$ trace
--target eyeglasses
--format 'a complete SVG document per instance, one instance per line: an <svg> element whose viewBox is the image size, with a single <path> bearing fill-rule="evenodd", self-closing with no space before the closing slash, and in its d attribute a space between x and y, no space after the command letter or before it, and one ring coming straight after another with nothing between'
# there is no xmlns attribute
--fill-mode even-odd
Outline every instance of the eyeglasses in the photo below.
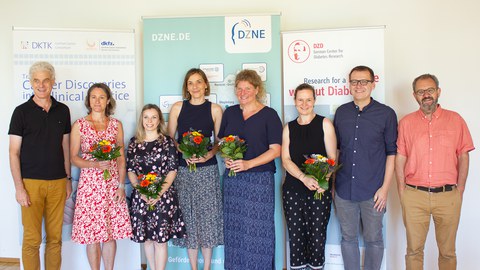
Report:
<svg viewBox="0 0 480 270"><path fill-rule="evenodd" d="M350 80L350 84L353 86L357 86L359 84L363 86L365 86L369 83L370 83L374 82L370 80Z"/></svg>
<svg viewBox="0 0 480 270"><path fill-rule="evenodd" d="M437 88L430 88L426 89L422 89L415 91L415 94L419 96L423 96L426 92L427 93L431 95L434 94L437 90Z"/></svg>

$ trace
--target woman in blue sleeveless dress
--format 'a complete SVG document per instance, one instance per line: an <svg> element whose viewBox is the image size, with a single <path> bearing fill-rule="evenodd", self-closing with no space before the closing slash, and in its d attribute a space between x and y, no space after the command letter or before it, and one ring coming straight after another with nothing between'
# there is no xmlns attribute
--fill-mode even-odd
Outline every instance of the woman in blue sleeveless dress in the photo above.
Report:
<svg viewBox="0 0 480 270"><path fill-rule="evenodd" d="M210 95L210 88L207 77L202 70L194 68L187 72L183 85L183 96L185 100L175 103L170 112L168 126L168 133L173 138L177 135L177 145L181 142L182 134L192 129L199 131L205 136L211 138L212 144L205 157L193 157L186 159L179 152L179 168L175 185L178 191L180 204L186 225L187 237L180 239L174 239L174 244L183 247L187 248L190 263L193 270L197 270L198 250L201 249L204 260L203 269L209 270L212 256L212 248L223 244L223 223L220 179L217 160L215 155L218 149L217 138L223 111L219 105L206 100L206 96ZM190 171L187 165L196 163L196 171Z"/></svg>
<svg viewBox="0 0 480 270"><path fill-rule="evenodd" d="M285 125L283 132L282 149L282 164L287 172L283 188L283 204L289 238L290 257L289 268L306 270L311 269L323 269L325 261L325 248L327 227L330 217L332 198L331 189L325 190L320 188L316 180L305 175L300 169L306 158L312 154L320 154L331 159L335 159L336 153L336 137L334 127L330 120L314 113L315 97L314 88L307 84L301 84L296 89L294 94L295 104L299 117ZM324 193L320 200L313 199L316 192Z"/></svg>

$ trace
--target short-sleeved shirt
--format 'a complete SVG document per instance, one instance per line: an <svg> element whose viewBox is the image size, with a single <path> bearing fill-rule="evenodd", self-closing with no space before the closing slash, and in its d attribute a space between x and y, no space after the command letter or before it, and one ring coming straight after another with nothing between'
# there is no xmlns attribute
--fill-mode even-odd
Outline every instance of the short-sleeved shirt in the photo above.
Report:
<svg viewBox="0 0 480 270"><path fill-rule="evenodd" d="M270 144L277 144L281 145L282 137L282 124L277 112L273 109L266 106L246 120L244 120L242 111L239 105L235 105L227 108L223 115L219 135L220 138L231 135L236 135L245 140L247 145L247 150L244 156L243 160L250 160L259 156L268 150ZM247 172L261 172L270 171L275 172L276 170L274 160L265 164L247 170Z"/></svg>
<svg viewBox="0 0 480 270"><path fill-rule="evenodd" d="M370 103L360 111L359 107L353 102L346 103L339 107L336 112L334 122L337 138L337 147L340 151L339 162L343 167L336 172L335 188L336 191L342 199L357 201L363 201L372 198L375 193L383 184L385 173L386 160L387 156L396 154L397 127L397 118L394 110L387 106L376 101L372 98Z"/></svg>
<svg viewBox="0 0 480 270"><path fill-rule="evenodd" d="M431 122L421 110L412 113L407 115L400 121L398 131L398 154L407 157L404 172L406 183L419 186L434 187L457 183L458 173L458 156L463 153L471 151L474 149L473 141L467 126L464 120L458 113L443 109L439 105L436 110L432 115Z"/></svg>
<svg viewBox="0 0 480 270"><path fill-rule="evenodd" d="M52 105L48 112L34 102L32 96L29 100L17 107L14 111L11 120L8 134L22 137L20 156L21 174L23 178L27 178L47 180L52 180L66 177L63 148L62 143L64 134L69 134L71 130L70 114L69 109L65 104L58 102L52 97Z"/></svg>

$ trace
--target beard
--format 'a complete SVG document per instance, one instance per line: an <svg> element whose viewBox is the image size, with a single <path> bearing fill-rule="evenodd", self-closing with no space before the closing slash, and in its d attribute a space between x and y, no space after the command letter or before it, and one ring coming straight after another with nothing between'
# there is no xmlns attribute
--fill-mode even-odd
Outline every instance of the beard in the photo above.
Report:
<svg viewBox="0 0 480 270"><path fill-rule="evenodd" d="M437 107L438 99L434 99L433 97L427 97L422 99L420 105L421 105L421 109L425 114L429 114L435 111L436 107ZM429 104L425 102L431 101L431 103Z"/></svg>

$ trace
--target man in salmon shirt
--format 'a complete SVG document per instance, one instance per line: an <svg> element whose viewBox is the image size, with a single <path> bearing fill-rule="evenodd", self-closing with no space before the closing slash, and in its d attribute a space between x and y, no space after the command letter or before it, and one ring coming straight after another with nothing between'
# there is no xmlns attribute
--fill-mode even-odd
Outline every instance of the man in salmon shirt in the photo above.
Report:
<svg viewBox="0 0 480 270"><path fill-rule="evenodd" d="M406 269L423 269L424 246L432 215L435 225L436 239L439 250L439 269L456 269L457 262L455 248L456 235L459 223L462 200L469 168L469 152L474 149L473 141L465 121L458 113L444 109L438 104L438 99L441 93L438 80L434 75L425 74L416 78L413 82L413 95L419 104L421 109L405 116L399 123L395 168L399 195L403 212L403 218L406 229L407 238Z"/></svg>

